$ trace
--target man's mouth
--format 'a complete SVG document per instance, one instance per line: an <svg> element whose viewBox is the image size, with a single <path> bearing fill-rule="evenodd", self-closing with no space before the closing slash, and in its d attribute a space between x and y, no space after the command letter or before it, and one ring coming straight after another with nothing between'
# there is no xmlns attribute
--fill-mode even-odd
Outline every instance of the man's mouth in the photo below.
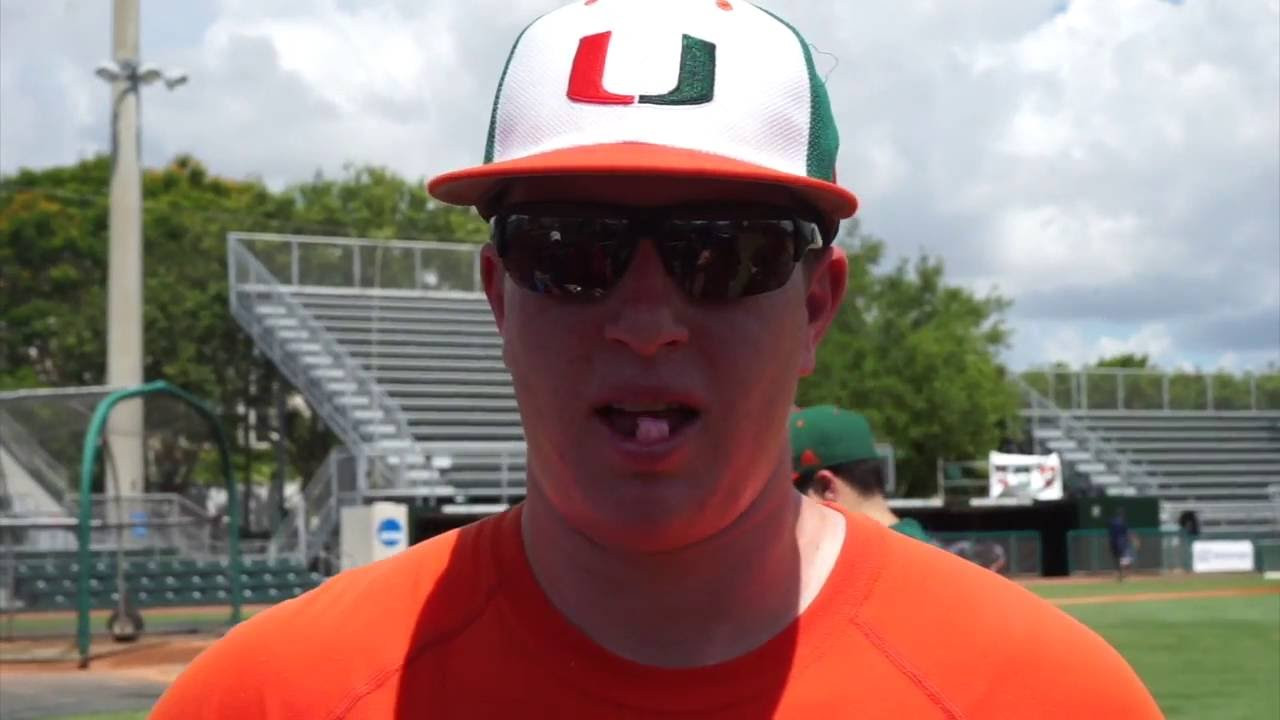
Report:
<svg viewBox="0 0 1280 720"><path fill-rule="evenodd" d="M678 433L698 418L700 414L695 408L679 403L666 403L662 404L607 404L596 409L596 415L616 434L623 438L643 444L654 444L659 443Z"/></svg>

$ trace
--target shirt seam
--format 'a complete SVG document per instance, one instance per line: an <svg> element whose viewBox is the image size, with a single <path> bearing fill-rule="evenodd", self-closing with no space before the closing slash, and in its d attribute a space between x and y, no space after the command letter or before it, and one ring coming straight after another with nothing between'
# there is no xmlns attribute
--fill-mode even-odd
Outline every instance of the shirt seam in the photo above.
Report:
<svg viewBox="0 0 1280 720"><path fill-rule="evenodd" d="M362 701L385 684L391 678L402 672L430 648L449 642L470 629L475 623L488 609L500 590L502 584L500 580L494 582L474 611L464 622L459 622L454 629L418 643L414 645L401 661L374 674L361 686L336 705L334 709L324 716L325 720L342 720Z"/></svg>
<svg viewBox="0 0 1280 720"><path fill-rule="evenodd" d="M853 619L852 623L858 630L895 669L904 676L949 720L964 720L964 714L948 701L942 692L931 683L903 657L892 650L886 640L862 620Z"/></svg>

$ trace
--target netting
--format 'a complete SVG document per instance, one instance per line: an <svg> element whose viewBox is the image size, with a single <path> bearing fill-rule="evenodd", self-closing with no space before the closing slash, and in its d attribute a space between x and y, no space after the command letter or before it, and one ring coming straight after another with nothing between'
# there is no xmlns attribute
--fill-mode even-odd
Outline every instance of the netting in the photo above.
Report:
<svg viewBox="0 0 1280 720"><path fill-rule="evenodd" d="M91 475L88 588L94 632L129 637L129 627L145 624L147 631L216 629L229 623L231 604L227 496L216 429L194 406L176 395L151 393L116 404L101 435L101 451ZM96 408L112 391L111 387L0 392L0 608L6 613L0 624L0 639L47 637L58 641L74 636L81 564L77 555L81 505L80 482L86 439Z"/></svg>

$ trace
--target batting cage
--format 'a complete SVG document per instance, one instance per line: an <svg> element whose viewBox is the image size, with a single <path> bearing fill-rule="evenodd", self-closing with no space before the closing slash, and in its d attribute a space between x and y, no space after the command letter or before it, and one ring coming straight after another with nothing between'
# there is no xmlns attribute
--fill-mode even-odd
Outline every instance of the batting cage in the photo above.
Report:
<svg viewBox="0 0 1280 720"><path fill-rule="evenodd" d="M264 558L240 563L237 490L231 473L230 449L218 419L201 401L164 382L135 388L119 390L103 387L0 392L0 636L4 659L64 659L76 655L84 665L95 652L108 652L116 642L135 640L144 634L219 632L240 620L242 602L272 601L300 592L305 582L298 568L276 568Z"/></svg>

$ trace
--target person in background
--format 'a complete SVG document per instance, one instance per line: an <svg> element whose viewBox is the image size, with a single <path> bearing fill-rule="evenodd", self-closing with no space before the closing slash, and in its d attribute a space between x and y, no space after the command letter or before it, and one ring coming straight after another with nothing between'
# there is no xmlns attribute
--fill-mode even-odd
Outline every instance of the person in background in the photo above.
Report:
<svg viewBox="0 0 1280 720"><path fill-rule="evenodd" d="M889 506L886 495L884 459L876 450L874 437L868 421L862 414L830 405L821 405L798 410L792 415L789 423L795 486L802 493L819 500L837 504L851 511L867 515L881 524L905 535L930 543L934 543L916 519L898 517Z"/></svg>
<svg viewBox="0 0 1280 720"><path fill-rule="evenodd" d="M1127 523L1123 509L1117 508L1108 524L1108 536L1110 549L1115 563L1118 582L1123 581L1125 572L1132 564L1136 540Z"/></svg>

